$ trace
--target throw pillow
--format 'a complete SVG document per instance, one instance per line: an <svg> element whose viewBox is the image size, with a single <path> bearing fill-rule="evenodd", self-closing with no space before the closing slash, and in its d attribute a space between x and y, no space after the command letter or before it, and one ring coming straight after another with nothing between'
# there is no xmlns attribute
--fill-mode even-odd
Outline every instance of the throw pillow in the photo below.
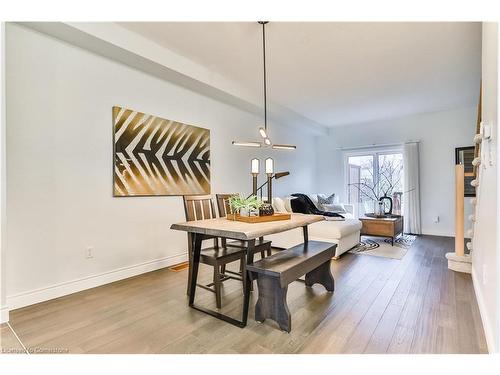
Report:
<svg viewBox="0 0 500 375"><path fill-rule="evenodd" d="M290 213L294 213L293 212L291 205L291 201L292 199L296 199L296 197L290 196L284 198L284 203L286 211L286 212Z"/></svg>
<svg viewBox="0 0 500 375"><path fill-rule="evenodd" d="M343 204L338 204L332 203L334 204L323 204L323 210L329 212L337 213L339 214L343 214L347 213L347 212Z"/></svg>
<svg viewBox="0 0 500 375"><path fill-rule="evenodd" d="M273 198L273 203L272 205L275 212L287 212L284 201L281 198L277 197L278 198Z"/></svg>
<svg viewBox="0 0 500 375"><path fill-rule="evenodd" d="M331 195L327 197L325 194L317 194L319 209L324 210L325 210L324 207L325 204L333 204L335 199L335 194L331 194Z"/></svg>
<svg viewBox="0 0 500 375"><path fill-rule="evenodd" d="M318 194L307 194L307 195L311 200L315 206L318 210L321 210L321 206L318 202Z"/></svg>

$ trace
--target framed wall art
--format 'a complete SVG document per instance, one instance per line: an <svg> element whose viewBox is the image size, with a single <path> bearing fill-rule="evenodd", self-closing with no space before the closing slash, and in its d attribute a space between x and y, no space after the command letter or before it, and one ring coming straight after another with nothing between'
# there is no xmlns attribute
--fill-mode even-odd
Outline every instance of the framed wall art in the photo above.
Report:
<svg viewBox="0 0 500 375"><path fill-rule="evenodd" d="M113 115L114 154L113 193L115 197L138 196L162 196L204 194L210 194L210 130L147 114L123 107L115 106L112 111Z"/></svg>

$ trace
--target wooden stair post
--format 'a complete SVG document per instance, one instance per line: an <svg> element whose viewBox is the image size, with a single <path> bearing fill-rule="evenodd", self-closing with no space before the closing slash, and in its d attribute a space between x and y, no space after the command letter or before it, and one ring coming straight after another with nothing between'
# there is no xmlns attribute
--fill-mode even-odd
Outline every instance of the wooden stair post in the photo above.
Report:
<svg viewBox="0 0 500 375"><path fill-rule="evenodd" d="M464 165L459 164L455 166L455 187L456 191L455 214L455 253L457 256L464 257Z"/></svg>
<svg viewBox="0 0 500 375"><path fill-rule="evenodd" d="M448 261L448 268L460 272L471 273L472 267L472 259L470 254L465 254L464 249L464 165L455 165L456 210L455 215L456 220L455 225L455 252L445 254ZM476 128L476 135L474 139L475 146L472 177L475 177L471 184L475 187L477 197L477 187L479 183L479 173L478 169L481 152L481 140L482 136L481 132L482 108L482 82L480 82ZM468 242L467 247L471 252L472 248L472 242ZM468 218L475 222L475 213ZM470 231L473 236L474 230Z"/></svg>
<svg viewBox="0 0 500 375"><path fill-rule="evenodd" d="M471 258L469 254L465 254L464 249L464 165L459 164L455 166L455 252L446 254L446 258L448 259L448 268L458 272L471 273Z"/></svg>

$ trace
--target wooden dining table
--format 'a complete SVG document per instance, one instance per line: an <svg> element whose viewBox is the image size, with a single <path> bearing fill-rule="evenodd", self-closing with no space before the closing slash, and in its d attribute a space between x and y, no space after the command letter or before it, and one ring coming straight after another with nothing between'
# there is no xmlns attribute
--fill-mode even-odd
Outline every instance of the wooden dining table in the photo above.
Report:
<svg viewBox="0 0 500 375"><path fill-rule="evenodd" d="M269 235L286 231L297 228L303 228L304 243L308 243L308 225L324 220L324 216L318 215L292 214L290 220L256 223L248 223L221 218L209 219L185 222L172 224L170 228L174 230L178 230L187 232L191 234L192 245L191 264L189 265L191 269L190 276L189 305L192 308L239 327L244 328L247 324L252 278L248 270L246 280L244 287L242 316L240 321L218 311L212 310L195 304L195 298L202 241L208 237L218 237L233 240L246 241L246 265L253 264L253 256L256 239Z"/></svg>

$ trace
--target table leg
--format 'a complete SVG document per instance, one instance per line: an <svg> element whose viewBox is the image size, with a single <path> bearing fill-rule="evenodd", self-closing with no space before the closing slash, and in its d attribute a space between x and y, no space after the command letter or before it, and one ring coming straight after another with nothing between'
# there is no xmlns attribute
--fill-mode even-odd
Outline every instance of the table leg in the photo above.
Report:
<svg viewBox="0 0 500 375"><path fill-rule="evenodd" d="M199 265L201 249L202 241L202 235L194 233L192 235L193 246L192 260L191 264L192 268L190 276L189 289L189 306L193 306L194 303L197 280Z"/></svg>
<svg viewBox="0 0 500 375"><path fill-rule="evenodd" d="M187 233L188 239L188 273L187 288L186 293L189 297L190 293L192 269L192 258L193 250L192 252L193 246L193 236L191 233Z"/></svg>
<svg viewBox="0 0 500 375"><path fill-rule="evenodd" d="M246 326L248 317L249 303L251 287L252 282L253 282L251 273L249 271L245 271L247 272L244 288L244 299L243 303L242 322L242 327ZM252 264L254 255L255 243L255 239L247 241L247 255L246 264Z"/></svg>

